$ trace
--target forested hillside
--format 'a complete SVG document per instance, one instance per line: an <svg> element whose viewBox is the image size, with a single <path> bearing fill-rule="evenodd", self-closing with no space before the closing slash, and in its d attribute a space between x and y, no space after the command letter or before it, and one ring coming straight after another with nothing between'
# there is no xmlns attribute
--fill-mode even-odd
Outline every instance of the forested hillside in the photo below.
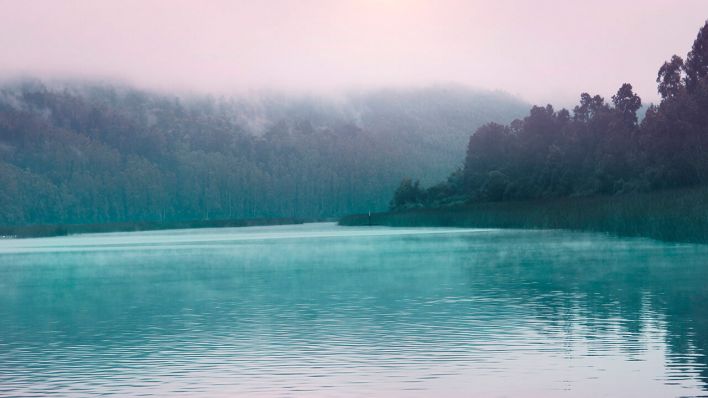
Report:
<svg viewBox="0 0 708 398"><path fill-rule="evenodd" d="M418 182L404 179L393 197L392 208L429 207L475 202L512 201L641 192L708 184L708 22L700 31L686 59L675 55L661 66L657 75L658 91L663 99L659 105L649 107L643 120L639 121L637 113L643 103L630 84L624 83L609 101L598 95L582 94L578 105L571 111L564 109L556 110L551 105L532 107L528 116L506 125L491 123L482 126L470 137L464 164L445 181L424 190Z"/></svg>
<svg viewBox="0 0 708 398"><path fill-rule="evenodd" d="M112 85L23 81L4 84L0 91L0 224L15 225L39 223L90 223L144 221L207 220L262 217L327 217L386 208L392 188L405 176L416 175L428 182L443 178L463 154L464 143L472 130L490 120L505 123L522 114L525 105L504 94L474 91L458 87L439 87L416 90L385 90L328 98L263 95L227 98L164 95Z"/></svg>

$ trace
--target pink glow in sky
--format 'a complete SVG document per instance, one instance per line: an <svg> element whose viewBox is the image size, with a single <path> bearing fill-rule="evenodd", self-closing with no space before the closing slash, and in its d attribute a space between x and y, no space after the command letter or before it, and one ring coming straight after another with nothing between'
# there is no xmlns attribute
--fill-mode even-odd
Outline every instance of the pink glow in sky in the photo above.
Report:
<svg viewBox="0 0 708 398"><path fill-rule="evenodd" d="M536 103L574 103L582 90L609 96L625 81L632 83L641 96L650 101L657 99L654 80L658 67L674 53L684 56L708 15L708 0L533 0L433 0L360 0L356 1L312 0L184 1L116 0L62 1L0 0L0 76L13 77L20 74L44 77L116 78L150 88L226 92L248 89L321 90L458 82L477 87L504 90Z"/></svg>

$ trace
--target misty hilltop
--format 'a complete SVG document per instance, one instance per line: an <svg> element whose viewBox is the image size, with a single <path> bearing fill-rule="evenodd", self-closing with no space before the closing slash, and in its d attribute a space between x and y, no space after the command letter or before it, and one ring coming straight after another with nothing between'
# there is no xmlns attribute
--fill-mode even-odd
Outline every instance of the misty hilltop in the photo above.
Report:
<svg viewBox="0 0 708 398"><path fill-rule="evenodd" d="M119 85L80 83L49 83L33 80L5 83L0 92L0 224L55 223L83 223L275 217L326 217L387 208L391 192L403 177L415 176L429 182L444 178L463 156L470 133L487 122L507 123L524 114L528 104L506 94L454 86L438 86L415 89L383 89L326 97L267 94L227 97L167 95Z"/></svg>

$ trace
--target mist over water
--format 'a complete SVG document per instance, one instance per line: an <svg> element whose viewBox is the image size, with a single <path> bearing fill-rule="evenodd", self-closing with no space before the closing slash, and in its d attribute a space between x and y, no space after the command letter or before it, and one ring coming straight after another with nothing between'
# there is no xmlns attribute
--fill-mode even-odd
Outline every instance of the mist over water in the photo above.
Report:
<svg viewBox="0 0 708 398"><path fill-rule="evenodd" d="M42 239L0 241L0 396L54 395L75 397L100 395L145 396L471 396L632 396L653 397L706 395L708 334L703 305L708 295L707 247L558 231L348 228L327 224L293 226L105 234Z"/></svg>

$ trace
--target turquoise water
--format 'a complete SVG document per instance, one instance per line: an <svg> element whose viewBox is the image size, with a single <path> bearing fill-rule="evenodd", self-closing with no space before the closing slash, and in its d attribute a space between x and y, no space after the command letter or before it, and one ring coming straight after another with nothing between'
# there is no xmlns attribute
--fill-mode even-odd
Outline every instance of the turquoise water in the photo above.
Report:
<svg viewBox="0 0 708 398"><path fill-rule="evenodd" d="M288 226L125 233L19 240L0 240L0 396L177 396L486 396L571 397L623 396L660 397L708 395L708 246L676 244L558 231L357 228L323 224Z"/></svg>

